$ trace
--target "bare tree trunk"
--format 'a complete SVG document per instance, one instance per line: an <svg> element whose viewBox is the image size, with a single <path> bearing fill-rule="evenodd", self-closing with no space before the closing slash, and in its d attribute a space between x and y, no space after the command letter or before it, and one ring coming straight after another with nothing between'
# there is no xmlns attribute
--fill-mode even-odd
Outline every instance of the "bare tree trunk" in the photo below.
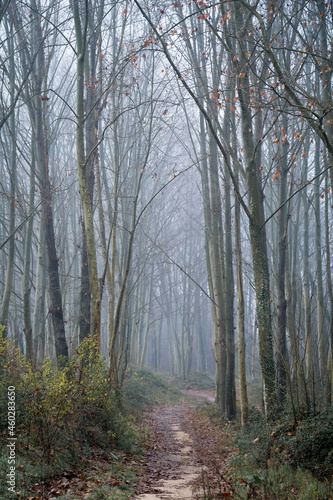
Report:
<svg viewBox="0 0 333 500"><path fill-rule="evenodd" d="M44 360L46 336L45 329L46 328L45 321L45 312L46 290L47 280L46 271L47 263L46 265L45 238L45 228L44 219L42 218L39 224L39 232L36 277L36 284L35 299L33 317L33 348L36 361L36 366L40 367Z"/></svg>
<svg viewBox="0 0 333 500"><path fill-rule="evenodd" d="M196 322L197 343L198 359L198 370L202 373L207 373L206 354L206 348L204 339L205 335L203 330L202 315L202 311L200 305L200 295L199 290L195 290L195 300Z"/></svg>
<svg viewBox="0 0 333 500"><path fill-rule="evenodd" d="M44 150L44 158L46 163L44 172L46 173L41 191L41 195L43 199L43 215L45 222L45 238L48 257L48 264L49 290L51 302L50 312L52 316L52 321L54 330L56 354L57 358L61 357L68 358L68 349L66 340L63 316L62 299L60 284L57 253L56 251L52 208L51 189L49 178L47 159L47 154ZM41 156L39 161L43 161L43 156Z"/></svg>
<svg viewBox="0 0 333 500"><path fill-rule="evenodd" d="M245 153L248 196L251 216L250 225L250 238L252 253L254 277L255 282L258 318L259 351L263 380L265 414L268 419L275 420L277 415L277 402L275 378L275 369L273 353L273 343L272 324L270 304L270 292L268 263L266 247L265 229L261 227L264 221L261 206L261 193L255 161L255 146L253 138L250 95L244 90L250 87L244 55L244 43L239 53L240 64L236 71L241 75L238 81L238 93L241 109L242 134ZM240 4L235 3L235 17L237 29L240 35L243 30L242 21L242 15L240 11ZM239 42L243 42L242 37Z"/></svg>
<svg viewBox="0 0 333 500"><path fill-rule="evenodd" d="M317 331L319 347L319 365L320 369L321 383L323 390L323 394L327 400L327 394L329 390L328 383L326 345L326 334L324 326L324 300L323 283L322 266L321 243L321 225L320 202L319 185L320 187L320 178L315 180L314 191L315 226L315 250L316 272L317 294ZM320 171L319 153L320 151L320 139L316 137L315 164L315 174L318 175Z"/></svg>
<svg viewBox="0 0 333 500"><path fill-rule="evenodd" d="M91 85L86 85L86 97L85 101L86 115L84 127L85 129L84 134L86 139L85 144L85 158L87 158L85 167L91 210L93 213L94 186L95 178L95 166L98 161L98 155L95 149L97 142L98 120L98 111L95 105L96 95L91 89ZM92 312L91 303L91 289L90 285L87 240L85 221L82 222L82 251L81 274L80 322L80 341L91 334L91 316ZM95 16L91 13L88 17L89 35L87 43L87 48L84 55L84 69L86 82L92 82L97 79L96 70L96 58L95 56L98 37L99 24L97 19L97 30L92 25ZM99 192L97 196L102 196Z"/></svg>
<svg viewBox="0 0 333 500"><path fill-rule="evenodd" d="M110 279L109 304L108 305L108 323L109 333L108 338L109 346L111 345L114 326L115 305L116 291L116 270L117 248L117 230L118 208L118 195L119 173L119 149L117 131L117 123L115 123L113 136L114 140L114 150L113 154L114 158L114 164L113 209L113 213L111 230L112 234L112 251L111 256ZM116 108L115 101L115 96L113 92L113 112L115 117Z"/></svg>
<svg viewBox="0 0 333 500"><path fill-rule="evenodd" d="M241 235L240 204L238 199L236 196L235 205L235 225L236 223L235 238L236 264L237 270L237 288L238 300L237 315L238 337L238 361L239 377L240 395L241 417L241 423L244 428L247 424L249 411L246 376L246 355L245 332L245 309L244 294L243 279L242 258Z"/></svg>
<svg viewBox="0 0 333 500"><path fill-rule="evenodd" d="M12 235L9 241L8 248L7 265L5 287L0 310L0 324L7 327L9 310L9 306L13 285L14 268L15 246L15 235L13 234L15 226L15 214L16 178L16 171L17 167L16 162L16 128L15 111L13 110L10 117L11 154L10 163L10 191L9 214L9 235ZM8 26L7 28L8 41L10 57L10 66L11 80L10 84L11 102L13 106L15 96L15 66L13 40L13 31L9 37ZM5 335L7 335L7 331L5 330Z"/></svg>
<svg viewBox="0 0 333 500"><path fill-rule="evenodd" d="M91 309L90 290L89 281L88 260L87 247L86 234L84 220L82 220L82 232L81 255L81 275L80 296L79 319L79 339L80 343L87 337L90 335L90 329L91 331L90 322Z"/></svg>
<svg viewBox="0 0 333 500"><path fill-rule="evenodd" d="M288 365L286 332L287 322L287 314L286 316L287 304L285 290L286 256L287 228L287 215L288 205L283 205L278 215L278 255L277 278L277 394L280 407L283 408L286 396ZM282 149L284 146L280 143L279 160L279 173L278 182L279 186L278 206L282 205L286 199L287 195L287 176L288 172L287 155ZM288 119L286 114L282 121L283 134L287 136L288 130Z"/></svg>
<svg viewBox="0 0 333 500"><path fill-rule="evenodd" d="M110 378L117 387L120 381L118 377L117 369L116 342L119 333L119 329L124 296L126 291L127 281L129 277L133 249L133 245L136 226L137 228L137 217L138 200L141 184L143 172L143 168L137 183L133 204L132 221L132 227L130 233L127 251L126 259L125 261L123 278L118 299L115 315L114 324L109 348L110 362ZM146 159L148 159L148 154Z"/></svg>
<svg viewBox="0 0 333 500"><path fill-rule="evenodd" d="M333 291L332 287L331 264L330 237L329 215L328 186L329 182L328 178L328 174L326 174L325 181L325 220L326 254L326 261L327 283L329 300L330 314L329 336L330 346L330 358L332 358L328 360L328 367L330 364L331 374L328 382L330 385L330 391L327 391L327 403L330 404L333 400Z"/></svg>
<svg viewBox="0 0 333 500"><path fill-rule="evenodd" d="M22 286L23 306L24 326L26 342L26 355L28 360L35 366L36 362L36 353L33 347L33 341L31 317L31 306L30 297L31 291L29 283L31 258L31 250L32 240L33 224L34 218L32 217L28 220L24 244L24 259L23 263L24 267L23 272ZM29 206L29 211L33 210L35 195L35 170L36 166L35 161L35 145L33 144L31 148L31 158L30 181Z"/></svg>
<svg viewBox="0 0 333 500"><path fill-rule="evenodd" d="M76 133L77 149L77 162L79 182L87 244L87 257L91 305L91 334L96 336L100 343L101 315L101 301L97 265L96 244L94 230L94 221L90 195L89 194L89 179L87 169L87 161L85 153L84 127L85 123L84 112L84 64L86 52L88 18L89 14L87 10L85 13L83 30L81 23L78 0L73 0L73 6L77 51L77 129Z"/></svg>
<svg viewBox="0 0 333 500"><path fill-rule="evenodd" d="M211 128L208 133L209 149L209 167L208 167L205 137L205 128L203 114L200 113L200 147L202 159L201 170L205 224L206 260L210 293L215 303L212 307L214 326L215 360L216 364L216 401L221 410L221 414L225 414L226 406L226 361L227 357L226 348L224 298L225 300L223 277L224 270L223 255L223 234L221 205L219 185L217 145ZM204 37L202 32L197 33L197 50L191 46L185 22L184 29L185 38L189 52L196 74L196 84L197 94L201 96L202 92L206 93L205 98L208 99L208 83L206 73L206 69ZM215 49L213 55L215 64L213 78L213 87L218 87L220 77L219 68L221 62L220 57ZM216 115L211 120L211 126L216 128ZM204 110L204 99L200 97L198 101Z"/></svg>
<svg viewBox="0 0 333 500"><path fill-rule="evenodd" d="M225 326L225 319L223 285L223 281L221 252L223 252L223 248L220 248L220 235L223 230L221 220L222 212L219 188L217 149L214 139L209 132L210 140L210 181L211 203L211 219L212 223L210 239L211 237L211 267L213 287L214 292L213 297L217 305L216 313L215 349L217 378L216 395L217 403L221 410L222 415L225 413L226 387L225 379L226 373L226 349Z"/></svg>
<svg viewBox="0 0 333 500"><path fill-rule="evenodd" d="M310 400L314 401L314 394L313 390L314 386L314 361L313 344L312 321L311 308L310 291L309 254L309 203L307 193L307 189L303 189L302 196L304 220L303 247L303 293L305 337L305 350L306 372L307 390L310 395ZM308 170L308 159L307 155L304 159L304 180L306 181ZM306 150L308 151L310 143L309 138L307 138L305 145Z"/></svg>
<svg viewBox="0 0 333 500"><path fill-rule="evenodd" d="M151 273L151 277L149 290L148 299L148 312L146 321L146 325L144 337L144 343L141 355L140 364L141 369L144 365L145 360L147 352L148 340L149 330L151 325L150 325L152 306L152 296L153 288L154 270L154 266L152 263Z"/></svg>
<svg viewBox="0 0 333 500"><path fill-rule="evenodd" d="M226 168L225 170L225 224L226 228L225 235L225 314L226 341L227 359L226 382L226 411L228 418L234 418L236 414L236 399L235 376L235 352L233 310L234 294L233 258L232 249L232 233L231 212L230 189L230 177Z"/></svg>

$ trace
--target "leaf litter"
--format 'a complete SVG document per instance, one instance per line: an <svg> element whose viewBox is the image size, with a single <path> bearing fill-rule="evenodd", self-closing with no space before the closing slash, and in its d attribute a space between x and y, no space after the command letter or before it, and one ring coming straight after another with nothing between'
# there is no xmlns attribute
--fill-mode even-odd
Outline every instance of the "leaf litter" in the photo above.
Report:
<svg viewBox="0 0 333 500"><path fill-rule="evenodd" d="M195 411L195 403L184 402L176 406L157 408L151 415L148 423L154 435L147 454L148 459L144 473L136 489L135 500L199 499L234 498L231 480L225 477L231 451L226 445L226 438L221 431L218 433L214 427L209 425L209 419L204 417ZM215 399L211 392L192 391L182 391L187 397L196 398L203 398L211 402Z"/></svg>

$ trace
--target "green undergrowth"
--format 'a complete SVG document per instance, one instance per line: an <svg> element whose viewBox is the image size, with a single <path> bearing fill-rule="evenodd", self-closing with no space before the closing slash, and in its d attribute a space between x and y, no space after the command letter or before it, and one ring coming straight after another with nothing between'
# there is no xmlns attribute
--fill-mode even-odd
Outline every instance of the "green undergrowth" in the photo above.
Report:
<svg viewBox="0 0 333 500"><path fill-rule="evenodd" d="M321 500L333 498L333 485L332 481L333 467L333 412L332 408L314 412L303 412L299 414L296 423L288 413L274 425L267 425L261 413L253 406L250 411L249 424L245 429L241 429L238 422L221 423L216 405L201 405L198 409L199 414L208 416L213 426L217 426L228 436L229 446L232 451L228 469L228 475L235 489L236 497L244 499L253 498L315 500Z"/></svg>
<svg viewBox="0 0 333 500"><path fill-rule="evenodd" d="M177 403L180 399L182 395L178 388L169 384L164 376L146 369L132 367L128 370L123 387L123 402L128 411L135 415L147 411L153 406L160 403L167 404Z"/></svg>
<svg viewBox="0 0 333 500"><path fill-rule="evenodd" d="M215 390L215 380L213 380L211 376L206 373L202 373L197 371L195 371L187 375L185 380L178 377L173 380L174 385L180 389L195 390Z"/></svg>
<svg viewBox="0 0 333 500"><path fill-rule="evenodd" d="M111 385L105 360L97 355L97 341L92 337L85 340L65 367L59 368L48 358L39 370L34 370L15 346L0 335L0 448L0 499L13 498L13 494L8 492L7 475L9 470L7 445L9 436L8 421L8 386L15 386L15 454L16 490L21 498L27 498L31 495L37 498L38 484L58 480L64 473L70 476L76 471L89 470L91 461L102 460L111 453L113 460L107 460L110 468L106 473L115 476L116 488L104 483L88 498L129 498L133 491L134 480L132 476L133 468L122 465L119 455L137 458L142 455L148 431L139 425L137 414L145 408L163 400L170 401L177 398L177 391L170 390L162 378L146 370L129 371L122 394L117 393Z"/></svg>
<svg viewBox="0 0 333 500"><path fill-rule="evenodd" d="M255 407L259 409L263 409L263 386L262 379L258 377L256 378L251 378L251 379L247 381L247 386L248 398L250 406L251 406ZM239 388L237 388L237 394L239 394Z"/></svg>

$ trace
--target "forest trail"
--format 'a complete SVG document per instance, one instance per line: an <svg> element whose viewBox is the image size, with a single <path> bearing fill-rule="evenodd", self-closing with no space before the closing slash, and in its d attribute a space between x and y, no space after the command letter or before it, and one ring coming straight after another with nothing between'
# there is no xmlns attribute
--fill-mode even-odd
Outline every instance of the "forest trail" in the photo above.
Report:
<svg viewBox="0 0 333 500"><path fill-rule="evenodd" d="M193 492L193 485L199 480L202 470L202 466L198 458L190 435L183 430L185 418L189 411L194 409L193 403L185 402L176 406L159 408L154 411L151 416L155 433L157 439L155 447L150 453L146 473L138 488L139 493L134 500L196 499L202 497L199 491ZM181 392L188 397L214 402L213 393L191 390Z"/></svg>

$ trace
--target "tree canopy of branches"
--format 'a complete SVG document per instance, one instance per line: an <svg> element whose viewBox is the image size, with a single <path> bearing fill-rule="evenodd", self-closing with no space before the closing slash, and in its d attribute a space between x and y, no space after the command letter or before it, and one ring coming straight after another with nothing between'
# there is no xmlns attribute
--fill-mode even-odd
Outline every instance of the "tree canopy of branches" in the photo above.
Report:
<svg viewBox="0 0 333 500"><path fill-rule="evenodd" d="M0 323L37 370L48 356L60 365L66 365L87 336L96 336L96 356L106 354L111 385L120 391L129 366L149 366L156 370L167 370L185 379L193 369L216 375L216 400L221 414L234 419L238 387L242 422L247 423L249 408L247 386L252 381L262 381L265 418L274 421L289 404L295 413L300 406L331 405L333 388L333 299L331 269L333 164L332 55L332 5L321 0L291 2L262 0L163 2L144 0L73 0L67 4L53 0L10 1L0 6L0 58L1 222L0 226L1 296Z"/></svg>

